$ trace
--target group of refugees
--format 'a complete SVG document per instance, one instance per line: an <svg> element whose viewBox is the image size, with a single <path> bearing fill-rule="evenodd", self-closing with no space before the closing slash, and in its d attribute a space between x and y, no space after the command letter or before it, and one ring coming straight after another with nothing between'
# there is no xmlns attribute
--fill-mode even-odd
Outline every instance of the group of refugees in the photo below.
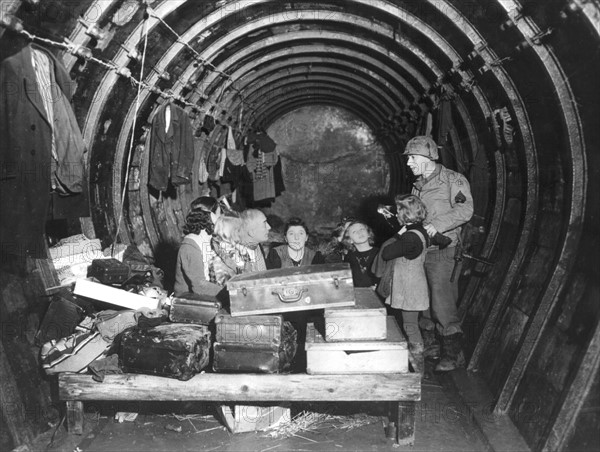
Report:
<svg viewBox="0 0 600 452"><path fill-rule="evenodd" d="M261 244L269 240L270 225L261 210L249 209L242 212L222 212L217 199L202 196L193 202L184 227L185 236L178 253L174 292L178 295L188 292L215 295L222 290L227 280L237 274L280 268L296 267L324 263L349 262L355 287L372 287L402 319L403 328L408 340L411 364L416 371L423 372L423 358L437 360L435 371L450 371L465 364L460 344L463 331L457 309L458 280L451 276L456 270L455 247L460 239L461 226L470 220L473 214L473 201L469 184L464 176L437 163L439 155L435 141L430 136L416 136L407 143L404 153L408 158L407 165L416 177L411 194L402 194L395 197L396 216L401 229L380 247L376 247L372 229L364 221L345 219L333 230L331 242L320 252L307 246L309 230L301 218L291 218L284 227L285 244L271 247L266 255Z"/></svg>

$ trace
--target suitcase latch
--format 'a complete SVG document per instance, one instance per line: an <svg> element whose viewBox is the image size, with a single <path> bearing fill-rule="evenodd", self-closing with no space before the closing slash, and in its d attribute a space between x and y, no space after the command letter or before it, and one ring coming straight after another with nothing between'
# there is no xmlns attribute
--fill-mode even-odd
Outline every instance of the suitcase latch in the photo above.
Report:
<svg viewBox="0 0 600 452"><path fill-rule="evenodd" d="M302 297L303 293L307 291L307 288L289 287L284 287L272 291L272 294L278 296L281 302L287 303L291 303L299 301ZM311 299L307 297L309 300Z"/></svg>

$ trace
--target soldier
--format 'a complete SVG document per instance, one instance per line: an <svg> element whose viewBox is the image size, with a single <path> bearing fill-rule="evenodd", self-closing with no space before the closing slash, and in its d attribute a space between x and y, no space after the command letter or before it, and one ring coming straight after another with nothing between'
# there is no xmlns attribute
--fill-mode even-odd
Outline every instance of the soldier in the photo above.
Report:
<svg viewBox="0 0 600 452"><path fill-rule="evenodd" d="M426 357L436 358L439 354L439 347L435 337L435 329L441 338L442 350L441 358L435 369L437 371L450 371L465 364L460 344L462 331L457 309L458 289L458 281L450 282L455 263L454 259L455 247L459 239L462 225L469 221L473 214L473 201L469 184L464 176L435 162L439 158L437 145L430 136L416 136L407 143L404 154L408 156L408 166L417 178L412 189L412 194L419 196L425 205L428 213L424 225L429 236L433 238L439 232L451 240L450 245L443 248L434 244L429 247L425 261L425 270L430 292L430 316L426 310L420 322L420 326L423 331Z"/></svg>

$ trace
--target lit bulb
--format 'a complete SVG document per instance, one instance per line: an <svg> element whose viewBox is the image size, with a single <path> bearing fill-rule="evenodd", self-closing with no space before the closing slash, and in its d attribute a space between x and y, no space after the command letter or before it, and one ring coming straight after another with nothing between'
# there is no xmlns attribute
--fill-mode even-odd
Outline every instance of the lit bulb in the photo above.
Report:
<svg viewBox="0 0 600 452"><path fill-rule="evenodd" d="M0 15L0 26L10 29L18 33L22 32L24 29L22 21L13 15Z"/></svg>
<svg viewBox="0 0 600 452"><path fill-rule="evenodd" d="M87 60L89 60L93 55L92 51L88 48L83 46L76 46L73 52L73 54L79 57L81 57Z"/></svg>
<svg viewBox="0 0 600 452"><path fill-rule="evenodd" d="M131 70L125 67L121 67L116 71L117 73L118 74L124 77L129 78L131 77Z"/></svg>
<svg viewBox="0 0 600 452"><path fill-rule="evenodd" d="M133 60L140 60L140 55L137 49L131 49L128 53L128 57Z"/></svg>

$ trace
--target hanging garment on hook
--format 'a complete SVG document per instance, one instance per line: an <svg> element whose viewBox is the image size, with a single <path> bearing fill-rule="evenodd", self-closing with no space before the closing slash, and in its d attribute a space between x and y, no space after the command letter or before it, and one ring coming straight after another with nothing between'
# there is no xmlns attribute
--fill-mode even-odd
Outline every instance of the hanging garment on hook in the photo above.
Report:
<svg viewBox="0 0 600 452"><path fill-rule="evenodd" d="M208 114L204 116L203 124L201 130L203 132L207 135L208 135L214 130L215 126L215 121L213 116Z"/></svg>
<svg viewBox="0 0 600 452"><path fill-rule="evenodd" d="M191 183L194 154L194 140L193 131L190 119L186 111L172 103L161 106L153 119L150 140L150 166L149 185L160 191L166 191L169 180L175 186ZM167 118L167 106L170 110L170 118Z"/></svg>
<svg viewBox="0 0 600 452"><path fill-rule="evenodd" d="M0 215L2 219L0 239L7 245L2 250L3 262L13 262L8 256L17 256L23 258L27 255L35 258L46 257L45 225L53 182L58 177L66 195L82 192L85 171L84 164L85 147L70 102L74 85L61 61L45 48L28 42L20 38L3 36L4 44L0 50L0 137L0 154L4 158L0 170ZM41 58L40 74L45 81L39 82L35 70L32 52L35 48ZM52 97L47 108L43 99L48 99L48 91ZM54 115L52 122L48 114ZM53 154L53 137L55 142Z"/></svg>

